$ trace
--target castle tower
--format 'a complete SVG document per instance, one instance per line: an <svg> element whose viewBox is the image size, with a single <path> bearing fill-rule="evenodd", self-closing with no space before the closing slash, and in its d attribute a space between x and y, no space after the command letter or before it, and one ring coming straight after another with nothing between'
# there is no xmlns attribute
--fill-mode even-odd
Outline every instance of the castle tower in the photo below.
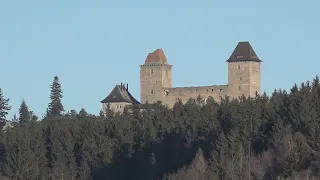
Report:
<svg viewBox="0 0 320 180"><path fill-rule="evenodd" d="M148 54L144 64L140 66L140 91L141 103L143 104L147 102L149 103L153 103L159 101L163 101L163 99L165 95L163 87L170 88L172 87L172 65L169 65L162 49L158 49L153 52Z"/></svg>
<svg viewBox="0 0 320 180"><path fill-rule="evenodd" d="M227 60L228 66L228 95L231 97L236 98L243 95L247 97L255 97L256 93L260 94L261 89L260 84L260 65L262 61L260 60L254 51L249 42L239 42L229 59Z"/></svg>

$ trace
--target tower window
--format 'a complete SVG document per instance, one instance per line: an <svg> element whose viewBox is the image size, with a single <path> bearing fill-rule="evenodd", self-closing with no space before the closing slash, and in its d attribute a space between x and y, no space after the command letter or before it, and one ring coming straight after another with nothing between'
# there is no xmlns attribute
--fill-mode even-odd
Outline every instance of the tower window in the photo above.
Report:
<svg viewBox="0 0 320 180"><path fill-rule="evenodd" d="M152 70L151 68L150 73L153 74L154 72L153 68Z"/></svg>
<svg viewBox="0 0 320 180"><path fill-rule="evenodd" d="M153 94L153 90L151 90L151 94Z"/></svg>
<svg viewBox="0 0 320 180"><path fill-rule="evenodd" d="M241 89L241 87L238 87L238 91L242 90Z"/></svg>
<svg viewBox="0 0 320 180"><path fill-rule="evenodd" d="M238 65L238 70L240 70L240 65Z"/></svg>
<svg viewBox="0 0 320 180"><path fill-rule="evenodd" d="M223 90L224 89L220 89L220 94Z"/></svg>
<svg viewBox="0 0 320 180"><path fill-rule="evenodd" d="M240 79L241 82L243 80L241 76Z"/></svg>

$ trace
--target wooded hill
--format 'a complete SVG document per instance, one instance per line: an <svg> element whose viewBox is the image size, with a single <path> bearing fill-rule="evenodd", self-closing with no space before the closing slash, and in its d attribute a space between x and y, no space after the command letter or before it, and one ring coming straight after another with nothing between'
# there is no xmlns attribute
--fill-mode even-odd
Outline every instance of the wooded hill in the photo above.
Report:
<svg viewBox="0 0 320 180"><path fill-rule="evenodd" d="M158 103L140 113L139 106L134 106L131 114L127 109L122 115L108 111L107 116L89 114L83 109L78 113L73 110L65 113L61 102L62 96L59 80L56 76L51 88L50 101L46 114L40 121L29 111L25 101L21 105L19 117L15 118L14 126L1 133L0 142L0 154L1 174L10 179L62 179L73 180L77 179L130 180L150 180L154 179L165 180L236 180L288 179L299 178L319 179L320 173L320 87L318 76L311 82L302 83L300 86L294 85L289 92L277 90L269 97L265 94L252 98L243 98L236 100L225 99L219 104L210 98L205 104L201 98L191 99L185 104L177 102L173 109L169 109ZM7 112L10 108L9 102L0 91L0 119L3 123Z"/></svg>

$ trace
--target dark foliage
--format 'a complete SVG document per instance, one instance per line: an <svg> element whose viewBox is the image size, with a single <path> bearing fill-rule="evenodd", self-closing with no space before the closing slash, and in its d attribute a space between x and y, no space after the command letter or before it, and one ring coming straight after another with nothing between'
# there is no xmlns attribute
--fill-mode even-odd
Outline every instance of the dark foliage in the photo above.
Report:
<svg viewBox="0 0 320 180"><path fill-rule="evenodd" d="M51 116L60 116L61 114L64 110L64 108L62 104L61 99L63 97L62 92L61 85L58 77L56 76L55 75L53 82L51 86L51 91L50 98L51 102L49 103L48 110L48 115Z"/></svg>
<svg viewBox="0 0 320 180"><path fill-rule="evenodd" d="M299 86L295 85L289 92L280 90L275 91L270 98L265 94L253 98L223 99L221 103L217 103L210 97L205 104L201 98L191 99L186 103L177 102L172 110L158 103L140 112L139 106L134 106L132 110L125 109L124 114L109 112L104 116L101 112L97 116L89 114L82 108L78 114L74 109L70 113L62 114L62 105L51 105L48 111L61 116L50 116L41 121L33 121L23 124L18 124L1 134L0 146L1 162L1 174L12 179L89 179L124 180L130 179L147 180L157 179L172 180L232 180L303 179L317 179L320 175L320 86L318 76L311 83L307 82ZM61 92L56 94L59 98Z"/></svg>
<svg viewBox="0 0 320 180"><path fill-rule="evenodd" d="M26 100L23 100L20 106L19 111L19 123L23 124L24 123L28 123L31 119L29 110L27 105L25 101Z"/></svg>
<svg viewBox="0 0 320 180"><path fill-rule="evenodd" d="M5 99L1 88L0 89L0 130L2 130L2 129L6 123L6 115L7 115L9 110L11 110L11 106L9 106L9 98L7 99Z"/></svg>

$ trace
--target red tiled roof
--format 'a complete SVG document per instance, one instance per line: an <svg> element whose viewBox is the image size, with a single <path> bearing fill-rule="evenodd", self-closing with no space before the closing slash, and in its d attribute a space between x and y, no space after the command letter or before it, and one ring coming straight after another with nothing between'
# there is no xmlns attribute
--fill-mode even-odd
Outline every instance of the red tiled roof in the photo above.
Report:
<svg viewBox="0 0 320 180"><path fill-rule="evenodd" d="M167 64L167 60L165 55L162 49L160 49L162 48L158 49L151 53L149 53L145 61L145 63L155 62L160 63Z"/></svg>

